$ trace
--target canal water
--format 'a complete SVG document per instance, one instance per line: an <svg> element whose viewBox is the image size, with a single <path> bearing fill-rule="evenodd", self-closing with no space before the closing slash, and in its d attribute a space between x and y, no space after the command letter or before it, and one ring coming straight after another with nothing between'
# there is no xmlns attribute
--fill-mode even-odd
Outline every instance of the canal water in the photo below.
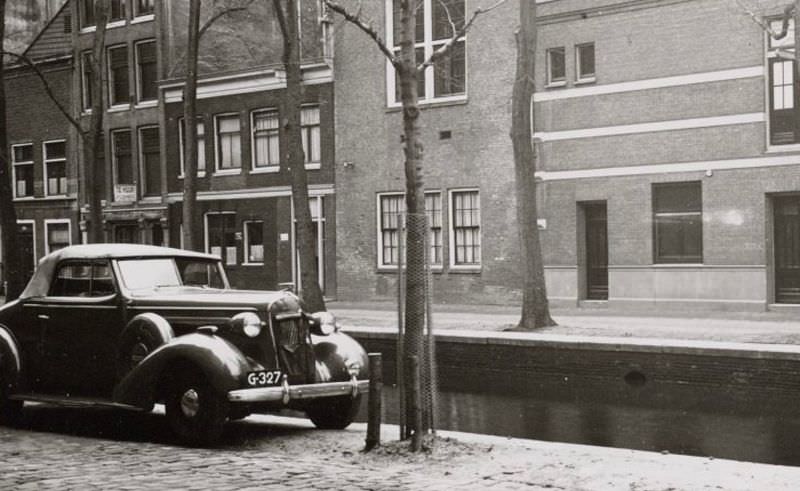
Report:
<svg viewBox="0 0 800 491"><path fill-rule="evenodd" d="M667 404L652 408L645 404L619 404L592 401L595 397L564 400L541 398L531 395L513 395L444 391L439 394L437 428L442 429L551 441L654 451L786 465L800 465L800 418L794 416L793 402L780 397L759 396L758 400L745 400L731 406L714 397L686 398L692 407L671 407ZM396 388L384 386L384 421L397 423L399 410ZM362 410L362 420L367 414Z"/></svg>

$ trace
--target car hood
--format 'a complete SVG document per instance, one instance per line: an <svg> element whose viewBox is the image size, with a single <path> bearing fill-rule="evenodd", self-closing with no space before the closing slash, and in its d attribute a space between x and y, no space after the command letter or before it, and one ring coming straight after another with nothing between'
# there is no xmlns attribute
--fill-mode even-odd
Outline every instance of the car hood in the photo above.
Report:
<svg viewBox="0 0 800 491"><path fill-rule="evenodd" d="M163 306L195 306L205 308L217 306L222 307L241 307L247 309L255 308L259 310L266 310L274 303L282 300L297 299L291 292L283 291L233 290L234 289L225 290L190 287L170 287L131 293L131 304L138 306L156 305Z"/></svg>

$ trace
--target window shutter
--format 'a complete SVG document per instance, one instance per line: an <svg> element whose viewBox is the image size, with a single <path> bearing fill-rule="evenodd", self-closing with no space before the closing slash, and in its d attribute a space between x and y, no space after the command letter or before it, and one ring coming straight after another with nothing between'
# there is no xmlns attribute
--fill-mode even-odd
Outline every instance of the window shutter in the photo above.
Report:
<svg viewBox="0 0 800 491"><path fill-rule="evenodd" d="M127 67L127 47L120 47L118 48L112 48L111 53L110 60L112 69Z"/></svg>

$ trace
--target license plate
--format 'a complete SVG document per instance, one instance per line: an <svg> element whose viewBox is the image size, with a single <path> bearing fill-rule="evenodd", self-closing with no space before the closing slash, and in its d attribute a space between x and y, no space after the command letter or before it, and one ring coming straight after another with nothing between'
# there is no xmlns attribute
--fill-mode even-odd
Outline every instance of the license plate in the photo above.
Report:
<svg viewBox="0 0 800 491"><path fill-rule="evenodd" d="M247 376L247 384L252 387L257 387L277 385L281 382L281 378L282 372L279 370L271 370L269 371L259 371L249 372Z"/></svg>

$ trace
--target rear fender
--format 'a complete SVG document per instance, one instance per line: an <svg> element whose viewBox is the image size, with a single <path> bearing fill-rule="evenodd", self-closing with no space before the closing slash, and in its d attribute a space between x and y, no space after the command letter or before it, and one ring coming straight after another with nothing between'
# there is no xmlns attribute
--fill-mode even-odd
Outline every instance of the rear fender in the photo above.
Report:
<svg viewBox="0 0 800 491"><path fill-rule="evenodd" d="M338 331L328 335L311 335L316 361L316 383L326 382L349 381L355 373L358 379L368 379L368 358L367 354L361 345L347 334Z"/></svg>
<svg viewBox="0 0 800 491"><path fill-rule="evenodd" d="M0 392L14 392L20 384L22 375L22 363L21 354L18 343L12 333L7 327L0 325L0 381L3 385Z"/></svg>
<svg viewBox="0 0 800 491"><path fill-rule="evenodd" d="M235 346L219 336L205 333L192 333L172 339L147 356L121 380L114 390L113 401L148 409L158 400L160 386L165 378L171 375L170 370L179 364L188 364L203 372L211 386L222 394L239 388L248 371L264 369L256 364L251 364Z"/></svg>

